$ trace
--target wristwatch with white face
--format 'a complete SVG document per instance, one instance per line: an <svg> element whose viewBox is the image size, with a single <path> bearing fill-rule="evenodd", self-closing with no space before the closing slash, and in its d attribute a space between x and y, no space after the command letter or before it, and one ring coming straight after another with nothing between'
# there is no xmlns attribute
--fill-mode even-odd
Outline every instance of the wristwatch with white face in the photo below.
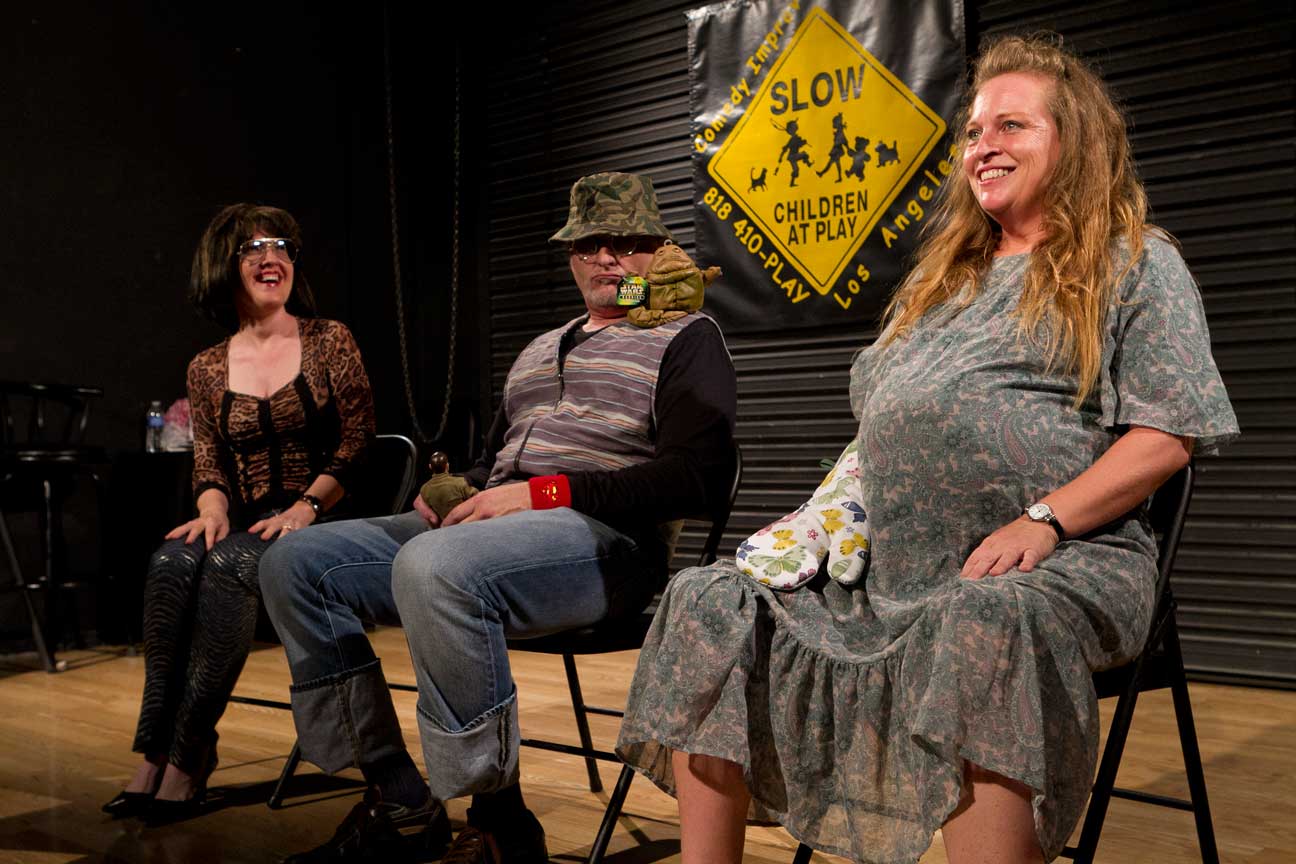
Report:
<svg viewBox="0 0 1296 864"><path fill-rule="evenodd" d="M1049 524L1057 533L1059 540L1066 539L1065 531L1049 505L1045 503L1039 502L1027 507L1024 512L1031 521Z"/></svg>

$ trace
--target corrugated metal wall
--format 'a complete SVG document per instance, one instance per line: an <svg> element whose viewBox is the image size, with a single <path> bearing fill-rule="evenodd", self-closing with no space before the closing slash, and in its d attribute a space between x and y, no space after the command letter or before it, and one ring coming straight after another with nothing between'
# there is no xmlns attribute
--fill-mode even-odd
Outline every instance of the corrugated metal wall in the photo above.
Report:
<svg viewBox="0 0 1296 864"><path fill-rule="evenodd" d="M1176 575L1187 661L1199 676L1296 684L1296 300L1296 126L1291 3L1009 2L968 2L969 44L1006 30L1051 28L1099 63L1134 119L1133 140L1158 222L1178 236L1202 288L1218 358L1245 435L1220 458L1205 460ZM525 35L492 52L484 75L483 249L482 403L494 407L511 360L530 338L581 313L563 254L549 248L547 237L565 221L567 187L579 174L614 168L648 173L656 183L667 222L681 244L691 250L693 205L689 181L689 122L685 9L697 4L632 2L548 5L541 18L509 28ZM822 475L818 460L835 455L854 432L847 404L847 371L852 354L873 336L855 329L779 333L772 325L770 333L729 338L740 386L739 437L748 467L726 547L800 503ZM696 536L685 538L683 553L697 549Z"/></svg>

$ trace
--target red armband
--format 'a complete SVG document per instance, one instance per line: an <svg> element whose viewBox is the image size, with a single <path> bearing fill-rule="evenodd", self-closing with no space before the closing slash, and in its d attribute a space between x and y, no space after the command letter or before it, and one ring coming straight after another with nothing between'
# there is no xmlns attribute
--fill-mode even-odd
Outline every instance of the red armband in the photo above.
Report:
<svg viewBox="0 0 1296 864"><path fill-rule="evenodd" d="M532 508L537 510L571 506L571 496L568 478L564 475L560 474L529 478L528 482Z"/></svg>

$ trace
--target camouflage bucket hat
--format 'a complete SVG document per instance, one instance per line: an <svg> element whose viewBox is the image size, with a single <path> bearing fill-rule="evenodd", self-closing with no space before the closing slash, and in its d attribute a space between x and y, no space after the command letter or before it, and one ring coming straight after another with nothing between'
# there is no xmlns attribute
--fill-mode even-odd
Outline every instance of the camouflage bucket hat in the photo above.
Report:
<svg viewBox="0 0 1296 864"><path fill-rule="evenodd" d="M551 242L564 243L595 235L630 236L638 235L673 239L661 218L652 182L647 176L616 172L605 172L582 177L571 187L569 216L566 225L550 238Z"/></svg>

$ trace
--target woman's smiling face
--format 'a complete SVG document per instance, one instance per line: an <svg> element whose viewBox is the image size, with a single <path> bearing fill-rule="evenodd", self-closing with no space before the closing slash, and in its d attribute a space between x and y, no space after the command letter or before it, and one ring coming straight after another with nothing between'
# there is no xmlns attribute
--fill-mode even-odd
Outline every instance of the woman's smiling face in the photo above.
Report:
<svg viewBox="0 0 1296 864"><path fill-rule="evenodd" d="M288 240L288 251L278 248L278 244L271 242L260 244L260 248L251 250L252 241L271 240L277 239L259 229L240 247L239 260L239 269L243 290L243 301L250 304L251 309L264 310L285 306L292 292L294 268L291 252L295 248Z"/></svg>
<svg viewBox="0 0 1296 864"><path fill-rule="evenodd" d="M976 94L965 131L963 166L965 176L978 203L1007 233L1028 235L1038 231L1042 222L1044 197L1061 149L1057 127L1048 105L1053 83L1046 76L1028 73L1007 73L988 80Z"/></svg>

